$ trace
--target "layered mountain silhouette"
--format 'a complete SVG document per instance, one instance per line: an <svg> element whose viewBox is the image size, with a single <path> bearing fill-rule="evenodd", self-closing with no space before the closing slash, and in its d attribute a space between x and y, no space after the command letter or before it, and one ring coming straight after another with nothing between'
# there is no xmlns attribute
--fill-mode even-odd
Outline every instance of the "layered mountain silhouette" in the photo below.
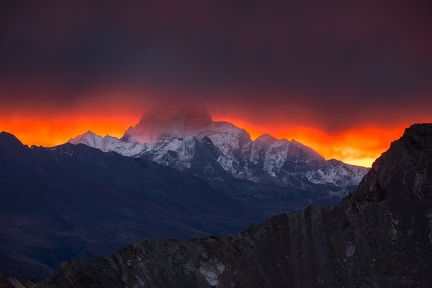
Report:
<svg viewBox="0 0 432 288"><path fill-rule="evenodd" d="M292 188L300 190L325 194L329 197L341 198L349 192L354 190L368 169L357 166L349 165L333 159L327 161L314 150L294 140L290 141L284 139L278 140L269 135L263 135L253 141L247 131L237 127L230 123L221 121L213 121L210 115L204 110L189 107L173 110L153 110L147 111L138 124L134 127L129 128L121 139L108 136L103 138L89 131L68 141L74 144L84 144L106 152L114 151L125 156L146 158L163 165L186 171L198 175L214 179L220 178L221 169L240 179L244 179L259 183Z"/></svg>
<svg viewBox="0 0 432 288"><path fill-rule="evenodd" d="M339 197L329 197L326 190L302 189L280 185L270 185L237 178L221 167L217 160L222 153L207 136L201 139L190 136L170 141L167 145L171 145L177 141L187 154L192 148L193 154L188 169L176 169L156 163L146 155L139 157L127 157L114 152L105 152L82 144L74 145L69 143L51 148L25 146L11 134L1 132L0 137L0 238L0 272L22 277L37 279L50 275L61 262L77 257L86 257L110 254L136 240L162 238L188 239L205 235L224 235L239 231L272 215L283 212L300 210L310 203L327 204L339 201ZM175 151L167 150L161 156L164 161L170 161L163 155L175 155ZM133 149L143 144L127 142L125 147ZM176 162L167 162L174 167Z"/></svg>
<svg viewBox="0 0 432 288"><path fill-rule="evenodd" d="M110 254L136 240L170 237L183 240L205 235L225 235L239 231L272 215L302 209L311 203L322 205L334 204L341 200L341 196L354 189L367 169L332 160L327 161L312 149L294 141L278 140L266 134L253 141L247 132L227 122L215 122L206 111L192 108L170 111L149 110L137 125L128 129L122 139L108 136L100 137L90 131L71 140L66 144L51 148L25 146L12 135L4 132L0 133L0 194L2 198L0 205L0 272L16 276L37 279L50 275L61 262L77 257L86 257Z"/></svg>
<svg viewBox="0 0 432 288"><path fill-rule="evenodd" d="M223 237L203 237L184 242L172 239L156 240L147 240L135 243L110 256L87 259L77 259L61 265L53 276L36 284L4 276L0 280L4 287L105 287L406 287L430 287L432 262L432 124L416 124L406 130L402 138L392 143L391 148L379 158L361 182L356 192L346 197L340 205L325 207L309 206L306 210L275 216L261 224L255 225L242 232Z"/></svg>

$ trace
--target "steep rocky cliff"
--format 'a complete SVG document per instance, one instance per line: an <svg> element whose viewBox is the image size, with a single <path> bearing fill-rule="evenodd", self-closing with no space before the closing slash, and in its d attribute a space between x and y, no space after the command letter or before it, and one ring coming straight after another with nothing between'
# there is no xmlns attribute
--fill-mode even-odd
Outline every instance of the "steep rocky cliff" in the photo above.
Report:
<svg viewBox="0 0 432 288"><path fill-rule="evenodd" d="M185 242L169 239L165 240L137 242L111 256L88 259L78 259L62 264L51 278L35 284L4 277L0 281L6 287L430 287L432 280L432 158L432 124L418 124L408 128L402 138L392 143L391 148L376 161L371 170L363 179L357 191L345 198L342 205L322 208L311 206L301 212L278 215L261 224L252 226L243 232L220 238L212 237L199 238Z"/></svg>

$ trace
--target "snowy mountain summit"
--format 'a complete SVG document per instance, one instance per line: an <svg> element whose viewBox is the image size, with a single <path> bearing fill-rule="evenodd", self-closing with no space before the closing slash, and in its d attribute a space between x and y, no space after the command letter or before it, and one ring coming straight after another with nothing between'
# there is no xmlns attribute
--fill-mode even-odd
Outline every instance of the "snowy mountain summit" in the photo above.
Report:
<svg viewBox="0 0 432 288"><path fill-rule="evenodd" d="M253 141L247 131L227 122L213 120L207 111L194 108L182 108L173 111L153 110L146 112L137 125L129 128L121 139L109 136L103 137L96 135L89 131L68 141L73 144L84 144L101 150L105 152L113 151L128 157L141 157L150 159L160 164L183 170L188 170L194 174L213 179L223 179L223 175L227 174L242 179L264 184L293 188L303 191L322 193L322 197L342 197L355 188L369 169L347 164L337 160L326 160L314 150L294 140L290 141L283 139L279 140L269 135L263 135Z"/></svg>
<svg viewBox="0 0 432 288"><path fill-rule="evenodd" d="M228 155L232 154L239 146L242 139L246 139L250 142L250 136L246 131L237 127L230 123L221 121L213 121L209 113L205 110L194 108L182 108L172 111L149 110L135 127L131 127L127 130L122 138L123 141L140 143L141 144L149 144L155 147L163 145L175 139L182 139L190 135L200 141L206 137L210 138L214 144L220 149L223 154Z"/></svg>
<svg viewBox="0 0 432 288"><path fill-rule="evenodd" d="M72 144L84 144L91 147L96 148L105 152L109 152L113 151L118 153L124 156L132 157L141 155L145 151L151 149L151 146L147 144L142 144L134 142L130 142L122 141L117 138L110 136L101 137L90 131L89 131L72 139L68 141Z"/></svg>
<svg viewBox="0 0 432 288"><path fill-rule="evenodd" d="M125 133L122 139L126 141L150 144L155 145L164 143L175 138L182 138L186 136L193 136L199 139L200 132L208 130L212 126L213 122L211 116L204 110L182 108L174 111L153 110L147 111L135 127L130 127Z"/></svg>

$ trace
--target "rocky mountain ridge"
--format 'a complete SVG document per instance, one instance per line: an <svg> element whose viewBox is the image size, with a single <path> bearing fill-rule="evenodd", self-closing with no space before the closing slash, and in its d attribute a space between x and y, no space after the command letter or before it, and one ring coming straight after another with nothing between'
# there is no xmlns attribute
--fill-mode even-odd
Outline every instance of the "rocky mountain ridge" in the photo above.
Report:
<svg viewBox="0 0 432 288"><path fill-rule="evenodd" d="M69 142L73 144L81 143L99 149L106 152L113 151L129 157L143 157L164 165L183 170L193 169L196 173L207 176L214 175L214 171L222 168L236 178L245 179L255 182L287 187L303 190L314 191L318 189L325 190L329 197L342 197L355 188L367 171L367 168L351 165L333 159L328 161L312 149L294 140L290 141L284 139L278 140L269 135L263 135L253 141L245 130L239 128L230 123L213 121L211 117L206 111L191 108L172 111L148 111L137 125L128 129L122 139L107 136L103 138L90 132L73 138ZM203 151L198 151L202 146L199 142L206 146L213 146L208 158L215 158L208 162L202 162L194 161L195 154L203 154Z"/></svg>
<svg viewBox="0 0 432 288"><path fill-rule="evenodd" d="M62 264L52 277L37 283L31 283L13 278L4 277L0 280L4 287L131 287L339 287L429 287L432 282L432 220L432 124L416 124L407 129L402 138L392 143L390 149L378 158L355 192L346 197L341 205L320 208L313 205L299 212L278 215L261 224L255 225L242 232L219 238L215 237L199 238L184 242L170 239L138 242L110 256L90 259L78 259Z"/></svg>

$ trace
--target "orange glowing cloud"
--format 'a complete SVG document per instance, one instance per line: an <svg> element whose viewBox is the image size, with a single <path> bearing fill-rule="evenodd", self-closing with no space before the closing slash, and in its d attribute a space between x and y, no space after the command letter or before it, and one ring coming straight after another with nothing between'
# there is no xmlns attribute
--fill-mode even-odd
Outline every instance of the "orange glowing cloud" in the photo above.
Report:
<svg viewBox="0 0 432 288"><path fill-rule="evenodd" d="M331 134L327 133L320 129L308 126L292 126L280 124L273 127L263 126L255 123L253 124L242 119L228 118L216 118L215 120L221 121L221 120L230 122L248 131L253 140L263 134L268 134L278 139L295 140L312 148L327 159L337 159L347 163L366 167L370 167L375 160L377 158L390 147L391 142L401 137L404 131L409 125L394 128L390 129L373 126L368 127L354 128L336 133Z"/></svg>
<svg viewBox="0 0 432 288"><path fill-rule="evenodd" d="M139 117L125 115L113 117L109 117L82 115L55 115L50 117L31 116L29 117L16 117L0 118L0 126L2 131L6 131L13 134L22 142L27 145L35 145L49 147L59 145L66 142L71 138L90 130L97 134L102 136L109 135L116 137L121 137L128 127L139 121Z"/></svg>
<svg viewBox="0 0 432 288"><path fill-rule="evenodd" d="M327 133L323 130L312 126L292 126L281 123L271 126L225 116L226 117L214 117L214 121L227 121L248 131L253 140L263 134L269 134L278 139L284 138L290 140L295 140L312 148L328 159L334 158L351 164L370 167L375 159L383 152L389 148L391 142L399 138L408 125L398 127L390 129L373 126L365 126L334 133ZM132 126L139 122L141 115L137 113L118 112L107 115L90 113L85 111L57 114L34 115L28 114L24 117L20 115L0 115L0 130L12 133L26 145L39 145L47 147L63 144L71 138L90 130L101 136L110 135L116 137L121 137L129 126Z"/></svg>
<svg viewBox="0 0 432 288"><path fill-rule="evenodd" d="M135 94L128 91L128 97L124 97L124 92L111 92L117 90L110 87L112 89L101 89L96 92L91 90L88 94L84 94L76 100L67 102L62 105L47 103L47 101L40 103L36 100L32 102L21 103L21 107L13 106L9 107L6 105L0 108L0 131L5 131L13 134L23 143L27 145L35 145L49 147L66 143L69 139L86 132L90 130L95 133L102 136L108 135L116 137L122 137L127 128L138 123L143 111L145 111L148 104L143 101L138 101ZM53 94L49 97L54 99L57 91L50 91L45 94ZM32 91L23 90L22 93L27 94ZM35 99L38 99L39 94L36 94Z"/></svg>

